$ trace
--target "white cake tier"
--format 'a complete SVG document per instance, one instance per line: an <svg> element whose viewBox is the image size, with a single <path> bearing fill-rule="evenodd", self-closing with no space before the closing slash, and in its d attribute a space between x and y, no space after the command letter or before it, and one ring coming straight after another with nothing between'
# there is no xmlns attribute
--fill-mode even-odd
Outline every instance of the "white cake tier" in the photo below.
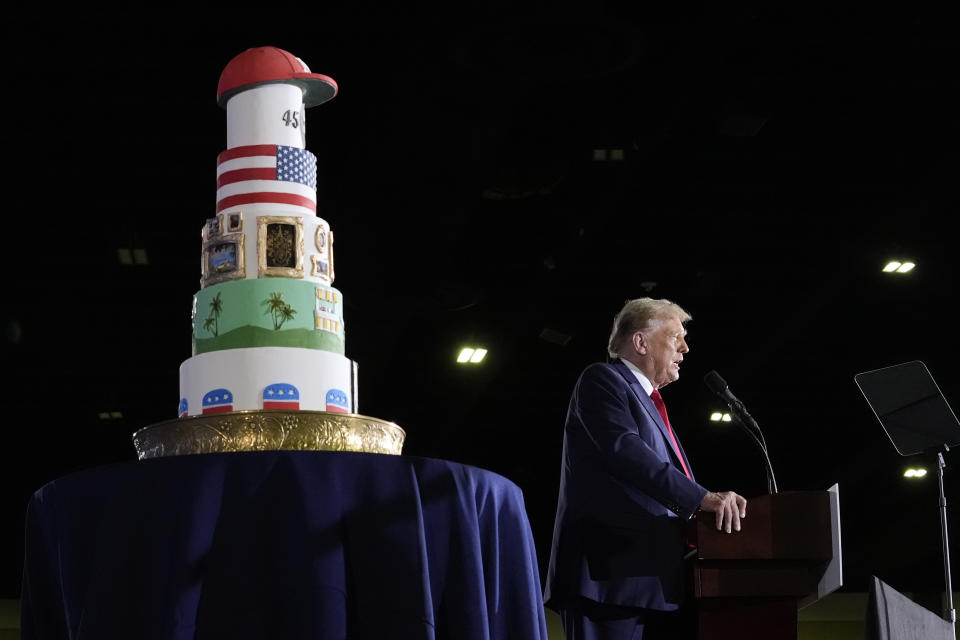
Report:
<svg viewBox="0 0 960 640"><path fill-rule="evenodd" d="M275 204L254 203L228 209L209 221L203 229L203 243L201 288L229 280L283 277L329 285L334 281L333 248L333 233L326 221L297 207Z"/></svg>
<svg viewBox="0 0 960 640"><path fill-rule="evenodd" d="M282 347L258 347L225 350L200 354L187 359L180 365L180 416L229 411L272 409L303 410L357 413L357 364L343 355L318 350Z"/></svg>
<svg viewBox="0 0 960 640"><path fill-rule="evenodd" d="M293 146L301 148L305 148L305 118L302 88L291 84L276 83L251 87L233 96L227 103L227 149L246 145L273 144Z"/></svg>

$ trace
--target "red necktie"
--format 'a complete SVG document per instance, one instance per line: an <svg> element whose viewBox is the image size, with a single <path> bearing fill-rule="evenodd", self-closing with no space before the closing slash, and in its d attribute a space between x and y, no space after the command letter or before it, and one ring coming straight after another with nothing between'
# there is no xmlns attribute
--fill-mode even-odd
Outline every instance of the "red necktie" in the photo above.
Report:
<svg viewBox="0 0 960 640"><path fill-rule="evenodd" d="M681 465L687 477L693 479L685 463L676 439L672 430L667 414L664 402L658 390L654 389L650 396L657 408L665 424L675 451L681 463Z"/></svg>

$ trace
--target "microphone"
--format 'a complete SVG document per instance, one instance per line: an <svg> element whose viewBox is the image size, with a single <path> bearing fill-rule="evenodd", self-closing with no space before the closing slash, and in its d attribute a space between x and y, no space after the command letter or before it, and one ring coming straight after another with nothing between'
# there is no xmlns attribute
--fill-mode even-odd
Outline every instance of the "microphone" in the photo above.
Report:
<svg viewBox="0 0 960 640"><path fill-rule="evenodd" d="M705 385L727 403L730 408L739 419L755 429L759 434L759 429L755 421L746 409L742 402L732 394L726 382L715 370L712 370L705 375L704 379Z"/></svg>
<svg viewBox="0 0 960 640"><path fill-rule="evenodd" d="M734 397L732 393L730 393L727 382L714 370L710 370L704 377L705 384L715 393L726 399L733 399Z"/></svg>
<svg viewBox="0 0 960 640"><path fill-rule="evenodd" d="M727 382L715 371L711 370L704 377L704 382L708 388L725 401L741 425L754 440L763 455L766 468L768 483L768 489L770 493L777 493L777 485L767 450L767 446L759 426L746 409L742 402L730 391Z"/></svg>

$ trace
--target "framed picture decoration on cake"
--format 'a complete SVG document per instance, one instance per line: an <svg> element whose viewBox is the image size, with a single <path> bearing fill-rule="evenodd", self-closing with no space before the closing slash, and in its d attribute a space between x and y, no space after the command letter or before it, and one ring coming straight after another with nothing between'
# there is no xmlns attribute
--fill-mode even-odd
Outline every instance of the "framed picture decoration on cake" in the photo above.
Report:
<svg viewBox="0 0 960 640"><path fill-rule="evenodd" d="M243 216L242 212L236 211L225 214L225 225L227 233L237 233L242 231L243 223Z"/></svg>
<svg viewBox="0 0 960 640"><path fill-rule="evenodd" d="M332 232L326 224L322 221L316 228L314 236L314 241L315 247L318 253L311 255L312 266L311 275L319 278L330 285L333 281L332 256Z"/></svg>
<svg viewBox="0 0 960 640"><path fill-rule="evenodd" d="M221 221L221 213L216 216L207 220L202 230L202 239L203 243L207 243L209 241L220 237L222 228Z"/></svg>
<svg viewBox="0 0 960 640"><path fill-rule="evenodd" d="M330 284L332 281L330 275L329 263L323 257L316 255L311 255L311 260L312 264L311 275L318 278L326 284Z"/></svg>
<svg viewBox="0 0 960 640"><path fill-rule="evenodd" d="M245 278L245 238L242 234L238 234L234 237L213 238L204 243L203 248L202 273L202 286L204 287L224 281Z"/></svg>
<svg viewBox="0 0 960 640"><path fill-rule="evenodd" d="M315 233L315 244L316 250L322 254L326 253L328 244L327 239L327 234L329 230L327 226L321 222L321 223L317 225Z"/></svg>
<svg viewBox="0 0 960 640"><path fill-rule="evenodd" d="M335 278L333 249L334 245L334 235L332 229L329 229L327 236L327 249L329 261L329 273L330 281L332 284Z"/></svg>
<svg viewBox="0 0 960 640"><path fill-rule="evenodd" d="M257 218L258 230L257 254L258 258L258 277L273 277L303 278L304 274L303 259L304 252L303 219L295 216L262 216Z"/></svg>

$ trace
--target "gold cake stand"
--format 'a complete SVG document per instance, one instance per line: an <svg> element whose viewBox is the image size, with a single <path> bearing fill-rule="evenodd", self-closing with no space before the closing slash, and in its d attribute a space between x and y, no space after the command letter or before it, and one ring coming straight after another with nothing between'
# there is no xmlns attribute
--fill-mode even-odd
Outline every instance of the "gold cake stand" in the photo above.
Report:
<svg viewBox="0 0 960 640"><path fill-rule="evenodd" d="M154 424L136 431L132 436L139 460L179 455L239 451L300 450L348 451L400 455L405 437L405 431L394 423L362 415L315 411L247 410L185 417Z"/></svg>

